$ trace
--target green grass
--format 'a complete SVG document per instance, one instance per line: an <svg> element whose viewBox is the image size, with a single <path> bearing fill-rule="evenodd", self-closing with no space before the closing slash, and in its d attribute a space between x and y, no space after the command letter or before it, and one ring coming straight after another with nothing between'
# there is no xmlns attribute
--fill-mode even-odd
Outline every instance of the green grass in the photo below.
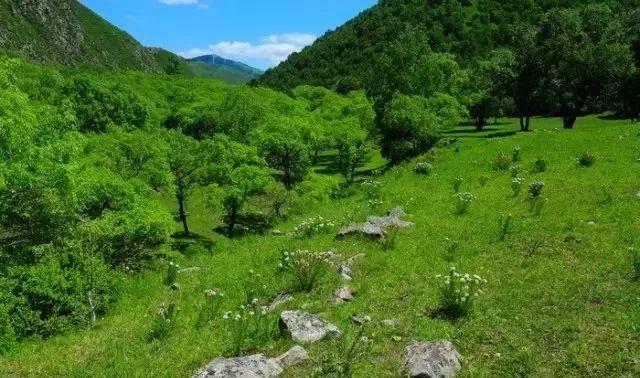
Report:
<svg viewBox="0 0 640 378"><path fill-rule="evenodd" d="M214 253L178 261L183 266L200 266L202 270L179 276L180 291L172 294L163 284L164 268L127 279L118 307L91 329L43 341L24 341L14 353L0 360L0 376L187 376L210 360L229 351L229 335L221 319L206 329L196 329L197 306L207 288L221 288L227 295L223 309L232 309L243 301L242 279L251 268L271 278L270 292L284 291L290 283L275 271L281 251L301 248L322 251L334 248L345 256L367 252L352 284L359 293L353 304L338 306L329 303L330 292L340 284L337 274L328 274L310 294L299 294L284 307L319 313L349 333L358 332L348 319L355 313L368 313L374 320L364 332L372 341L367 356L354 362L355 376L399 376L403 347L411 340L451 339L465 358L461 376L636 376L640 375L640 283L633 280L628 248L640 244L640 200L635 196L640 186L640 126L623 121L607 121L592 117L579 120L575 130L563 130L559 119L535 119L532 133L516 133L515 121L477 133L465 128L448 134L460 140L453 146L434 153L434 172L428 176L414 174L410 163L391 169L381 176L383 203L376 213L402 204L416 227L399 231L394 250L385 251L375 243L359 239L335 240L331 234L301 240L283 236L253 236L229 241L210 232L214 216L199 210L198 196L190 203L193 230L216 240ZM463 272L476 273L489 280L469 317L455 322L428 316L438 303L436 274L445 273L453 265ZM372 213L365 196L359 194L331 203L302 203L289 221L277 226L287 232L308 216L321 215L339 222L362 220ZM178 305L177 325L170 337L162 342L149 343L145 340L156 307L173 296ZM515 146L521 146L525 188L519 198L512 197L510 172L494 171L490 163L501 151L510 155ZM465 178L461 190L478 196L467 215L455 215L451 182L458 176ZM307 346L314 362L286 373L292 376L308 376L336 346L329 341ZM531 214L524 200L526 189L532 181L544 181L543 196L549 199L538 216ZM254 349L275 356L293 344L285 337L256 345ZM499 219L502 214L513 214L513 231L500 242ZM594 166L582 169L575 160L586 150L598 157ZM461 244L451 263L447 259L445 236ZM530 173L533 161L540 156L549 161L546 172ZM394 317L402 323L396 330L379 324L379 320ZM482 175L489 177L485 186L480 185ZM392 340L393 336L403 337L399 343Z"/></svg>

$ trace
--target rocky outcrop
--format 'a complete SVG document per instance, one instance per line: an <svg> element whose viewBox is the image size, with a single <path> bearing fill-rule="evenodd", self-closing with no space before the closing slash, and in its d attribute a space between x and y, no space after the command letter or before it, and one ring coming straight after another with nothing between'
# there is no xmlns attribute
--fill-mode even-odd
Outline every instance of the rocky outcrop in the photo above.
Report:
<svg viewBox="0 0 640 378"><path fill-rule="evenodd" d="M349 286L344 286L340 288L335 290L332 295L332 301L335 303L340 304L353 301L354 299L354 294L353 289Z"/></svg>
<svg viewBox="0 0 640 378"><path fill-rule="evenodd" d="M301 346L296 346L284 354L276 358L268 358L262 354L232 358L219 358L212 361L205 367L196 373L193 377L196 378L252 378L275 377L283 373L284 369L290 366L300 363L309 359L306 351Z"/></svg>
<svg viewBox="0 0 640 378"><path fill-rule="evenodd" d="M455 376L456 372L460 370L461 366L460 362L461 356L451 342L447 341L437 341L433 342L414 342L406 347L404 357L404 372L411 377L431 377L429 378L441 377L446 378Z"/></svg>
<svg viewBox="0 0 640 378"><path fill-rule="evenodd" d="M280 317L280 326L281 330L290 334L294 341L300 343L310 343L318 341L328 337L340 337L343 333L334 325L329 323L315 315L309 313L298 311L284 311Z"/></svg>

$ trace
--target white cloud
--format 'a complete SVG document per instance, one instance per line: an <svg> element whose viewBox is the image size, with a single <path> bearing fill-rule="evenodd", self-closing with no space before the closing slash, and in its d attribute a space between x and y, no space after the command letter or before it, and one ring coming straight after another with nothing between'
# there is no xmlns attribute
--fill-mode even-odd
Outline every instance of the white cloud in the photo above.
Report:
<svg viewBox="0 0 640 378"><path fill-rule="evenodd" d="M194 48L179 54L186 58L190 58L202 55L213 54L232 59L254 59L265 60L269 65L274 66L285 60L292 53L301 51L304 47L313 43L318 38L314 35L299 33L285 33L287 34L270 35L260 38L260 43L255 44L250 42L240 41L224 41L212 44L205 48Z"/></svg>

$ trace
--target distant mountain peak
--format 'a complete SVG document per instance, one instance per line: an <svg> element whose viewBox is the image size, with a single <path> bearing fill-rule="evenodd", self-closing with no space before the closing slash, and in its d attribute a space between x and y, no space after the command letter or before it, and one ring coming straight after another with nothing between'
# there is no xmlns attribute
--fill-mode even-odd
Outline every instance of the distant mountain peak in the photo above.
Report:
<svg viewBox="0 0 640 378"><path fill-rule="evenodd" d="M220 78L224 81L232 83L245 83L260 76L264 72L256 68L250 66L244 63L225 58L215 54L208 54L188 59L187 61L194 71L198 71L199 76L215 76Z"/></svg>

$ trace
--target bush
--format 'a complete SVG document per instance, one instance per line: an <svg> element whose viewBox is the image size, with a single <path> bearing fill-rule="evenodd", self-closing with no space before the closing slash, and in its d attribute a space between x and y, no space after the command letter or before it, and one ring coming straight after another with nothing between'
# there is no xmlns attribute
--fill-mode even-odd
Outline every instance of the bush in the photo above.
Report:
<svg viewBox="0 0 640 378"><path fill-rule="evenodd" d="M8 305L9 299L4 293L0 292L0 356L10 351L13 347L16 340L16 336L13 327L10 314L10 310Z"/></svg>
<svg viewBox="0 0 640 378"><path fill-rule="evenodd" d="M514 178L520 176L522 172L522 169L520 165L516 164L510 168L511 177Z"/></svg>
<svg viewBox="0 0 640 378"><path fill-rule="evenodd" d="M169 262L167 269L165 273L165 276L163 281L166 286L172 286L177 281L178 273L179 269L180 269L179 265L176 264L172 262Z"/></svg>
<svg viewBox="0 0 640 378"><path fill-rule="evenodd" d="M329 253L320 253L303 250L299 250L294 252L283 252L279 266L284 271L289 273L293 276L295 289L304 292L310 292L326 272L328 267L331 263L329 259Z"/></svg>
<svg viewBox="0 0 640 378"><path fill-rule="evenodd" d="M294 228L293 232L296 237L299 238L311 237L315 235L322 234L328 234L332 232L336 225L333 221L324 219L322 216L316 216L302 221L299 225Z"/></svg>
<svg viewBox="0 0 640 378"><path fill-rule="evenodd" d="M535 182L530 185L529 190L529 195L527 199L530 207L530 210L533 214L538 215L540 214L544 205L548 200L542 196L542 192L545 185L543 182Z"/></svg>
<svg viewBox="0 0 640 378"><path fill-rule="evenodd" d="M588 152L583 152L578 158L578 164L582 167L590 167L594 165L596 161L596 156Z"/></svg>
<svg viewBox="0 0 640 378"><path fill-rule="evenodd" d="M537 173L545 172L547 168L548 163L546 162L548 161L543 158L538 157L535 161L534 160L532 172Z"/></svg>
<svg viewBox="0 0 640 378"><path fill-rule="evenodd" d="M440 303L437 312L444 317L451 319L456 319L464 317L470 314L475 300L482 292L481 287L488 282L477 275L462 274L456 271L456 267L452 267L447 275L437 275L436 277L440 282Z"/></svg>
<svg viewBox="0 0 640 378"><path fill-rule="evenodd" d="M147 341L162 340L167 338L175 326L176 312L176 304L172 302L168 305L161 305L156 312L147 336Z"/></svg>
<svg viewBox="0 0 640 378"><path fill-rule="evenodd" d="M507 236L511 234L513 223L513 216L510 214L506 215L501 215L499 219L499 241L504 241L507 237Z"/></svg>
<svg viewBox="0 0 640 378"><path fill-rule="evenodd" d="M511 158L508 154L504 153L501 153L493 159L492 164L494 170L503 171L504 171L508 170L511 166L512 162Z"/></svg>
<svg viewBox="0 0 640 378"><path fill-rule="evenodd" d="M431 163L425 162L419 162L414 166L413 170L415 173L425 175L429 175L431 174L433 170L433 166Z"/></svg>
<svg viewBox="0 0 640 378"><path fill-rule="evenodd" d="M455 200L455 213L459 215L467 214L473 201L474 201L478 198L471 193L467 192L458 193L454 196Z"/></svg>

